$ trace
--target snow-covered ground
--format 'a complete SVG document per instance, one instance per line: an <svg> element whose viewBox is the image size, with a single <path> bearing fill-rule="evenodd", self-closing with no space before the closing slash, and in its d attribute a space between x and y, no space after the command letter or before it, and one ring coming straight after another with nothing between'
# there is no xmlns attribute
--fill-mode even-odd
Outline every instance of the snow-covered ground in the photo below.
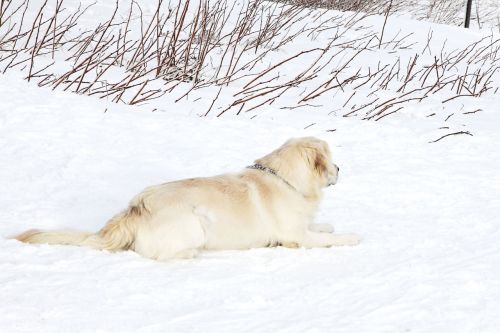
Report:
<svg viewBox="0 0 500 333"><path fill-rule="evenodd" d="M393 9L399 13L405 13L414 18L439 23L459 26L463 26L465 18L467 0L462 1L450 0L394 0L393 4L397 8ZM500 3L495 0L472 0L470 29L491 29L498 32L500 28Z"/></svg>
<svg viewBox="0 0 500 333"><path fill-rule="evenodd" d="M10 71L0 77L0 332L422 332L498 332L500 328L500 217L500 130L499 96L492 94L477 98L459 98L444 110L440 99L426 99L376 123L337 115L327 108L280 109L274 106L264 106L258 117L198 118L210 105L210 98L177 105L171 102L151 113L151 106L125 106L100 99L44 88L22 80L18 72ZM97 230L135 194L146 186L185 177L206 176L239 170L293 136L315 135L328 141L341 172L338 185L328 188L316 221L335 225L336 231L361 234L363 242L357 247L306 250L274 248L206 253L195 259L166 262L149 261L132 252L110 253L75 247L22 244L7 237L30 228ZM448 45L464 47L483 32L459 34L462 30L445 26L427 25L448 39ZM461 130L468 131L474 135L453 135L431 144L445 134ZM425 41L429 29L420 29L416 37ZM408 21L407 30L426 24Z"/></svg>

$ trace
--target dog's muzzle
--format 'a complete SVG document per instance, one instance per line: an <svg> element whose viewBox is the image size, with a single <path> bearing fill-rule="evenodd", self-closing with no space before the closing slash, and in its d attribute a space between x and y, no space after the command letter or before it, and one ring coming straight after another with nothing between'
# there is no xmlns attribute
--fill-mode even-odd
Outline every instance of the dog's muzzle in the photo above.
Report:
<svg viewBox="0 0 500 333"><path fill-rule="evenodd" d="M333 164L333 165L336 169L337 170L336 175L334 178L330 178L328 182L327 186L331 186L336 184L338 179L338 176L340 168L337 165Z"/></svg>

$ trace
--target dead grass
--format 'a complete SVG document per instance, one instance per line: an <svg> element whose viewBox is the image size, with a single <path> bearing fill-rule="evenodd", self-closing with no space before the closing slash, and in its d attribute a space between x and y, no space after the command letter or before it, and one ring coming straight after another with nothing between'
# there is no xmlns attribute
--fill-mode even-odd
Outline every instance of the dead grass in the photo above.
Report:
<svg viewBox="0 0 500 333"><path fill-rule="evenodd" d="M364 24L368 14L358 11L343 14L304 7L258 1L251 1L240 7L224 0L195 2L180 0L174 5L159 1L153 15L145 15L137 3L117 3L111 16L91 30L80 30L79 20L89 9L81 7L71 12L65 6L63 0L46 1L38 8L27 0L2 0L0 7L0 72L19 70L26 79L42 86L93 96L131 105L149 103L164 96L179 102L204 89L214 90L214 96L203 115L238 114L257 111L264 106L274 104L288 110L304 107L337 106L332 112L348 117L357 116L363 119L379 121L413 103L417 103L432 96L445 104L458 98L477 97L499 91L493 79L500 67L500 42L491 35L459 50L431 52L432 32L428 37L427 45L420 51L415 49L411 33L385 37L383 31L375 31ZM296 48L296 40L310 40L309 48ZM414 50L411 56L396 56L399 51ZM382 55L377 63L365 61L374 55ZM378 7L388 16L395 7ZM282 101L295 101L292 105L283 105ZM347 6L347 2L338 1L338 6Z"/></svg>

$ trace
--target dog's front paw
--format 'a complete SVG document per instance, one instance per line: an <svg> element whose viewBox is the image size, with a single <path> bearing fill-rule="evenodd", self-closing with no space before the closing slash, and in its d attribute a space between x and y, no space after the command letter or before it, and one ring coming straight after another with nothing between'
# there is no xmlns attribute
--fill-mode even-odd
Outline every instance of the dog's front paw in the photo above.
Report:
<svg viewBox="0 0 500 333"><path fill-rule="evenodd" d="M340 237L339 241L340 239L339 245L348 246L353 246L357 245L362 241L362 237L358 235L354 234L344 234L342 235L337 235Z"/></svg>
<svg viewBox="0 0 500 333"><path fill-rule="evenodd" d="M326 223L314 223L309 225L309 230L314 232L318 232L333 233L334 231L334 226L330 224Z"/></svg>

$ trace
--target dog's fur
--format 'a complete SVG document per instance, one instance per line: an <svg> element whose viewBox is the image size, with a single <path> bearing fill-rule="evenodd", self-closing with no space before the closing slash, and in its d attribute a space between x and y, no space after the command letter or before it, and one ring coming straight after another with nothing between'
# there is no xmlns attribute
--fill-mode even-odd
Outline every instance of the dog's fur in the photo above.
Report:
<svg viewBox="0 0 500 333"><path fill-rule="evenodd" d="M313 224L313 219L322 195L322 188L337 183L338 167L331 162L331 155L327 142L309 137L290 140L273 152L255 162L276 172L247 168L236 174L228 174L207 178L198 178L176 181L147 188L131 201L128 208L115 216L97 234L68 231L29 231L14 237L21 242L78 245L114 251L131 249L146 257L159 260L174 258L191 258L200 250L244 249L280 245L288 247L323 247L358 244L361 239L355 235L335 235L331 224Z"/></svg>

